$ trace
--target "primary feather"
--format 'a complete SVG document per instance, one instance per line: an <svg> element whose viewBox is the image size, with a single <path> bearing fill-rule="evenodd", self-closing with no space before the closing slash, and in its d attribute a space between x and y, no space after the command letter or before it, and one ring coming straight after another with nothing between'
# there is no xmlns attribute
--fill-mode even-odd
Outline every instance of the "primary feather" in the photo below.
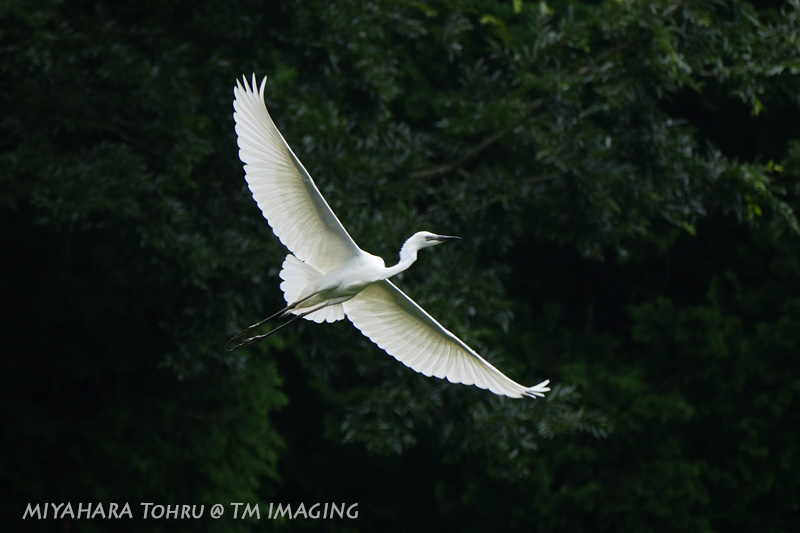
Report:
<svg viewBox="0 0 800 533"><path fill-rule="evenodd" d="M320 271L325 272L345 262L358 254L360 250L323 198L309 174L287 144L272 120L264 103L265 76L256 94L256 81L253 75L252 88L245 79L234 88L234 110L235 130L238 136L239 156L244 164L245 178L256 202L278 238L296 256Z"/></svg>
<svg viewBox="0 0 800 533"><path fill-rule="evenodd" d="M347 317L360 331L388 353L410 368L427 376L445 378L450 382L476 386L498 394L516 398L524 396L544 396L549 379L531 387L526 387L515 382L503 374L452 333L446 329L390 281L384 280L371 284L356 296L343 304Z"/></svg>

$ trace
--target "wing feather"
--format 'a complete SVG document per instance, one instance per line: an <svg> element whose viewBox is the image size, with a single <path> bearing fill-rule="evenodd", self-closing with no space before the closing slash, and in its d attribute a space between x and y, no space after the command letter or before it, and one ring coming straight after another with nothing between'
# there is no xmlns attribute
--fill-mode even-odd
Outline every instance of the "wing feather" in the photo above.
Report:
<svg viewBox="0 0 800 533"><path fill-rule="evenodd" d="M240 158L244 164L245 177L255 200L276 235L286 247L302 260L322 272L327 272L359 254L360 250L335 215L317 188L311 177L285 141L269 115L264 100L265 77L256 93L256 80L254 75L250 85L246 79L238 81L234 91L234 113Z"/></svg>
<svg viewBox="0 0 800 533"><path fill-rule="evenodd" d="M454 383L473 384L480 388L487 389L497 394L514 398L543 396L548 390L549 379L531 387L526 387L515 382L503 374L440 324L387 279L372 284L356 296L343 304L346 315L361 332L399 361L416 371L428 376L434 375Z"/></svg>

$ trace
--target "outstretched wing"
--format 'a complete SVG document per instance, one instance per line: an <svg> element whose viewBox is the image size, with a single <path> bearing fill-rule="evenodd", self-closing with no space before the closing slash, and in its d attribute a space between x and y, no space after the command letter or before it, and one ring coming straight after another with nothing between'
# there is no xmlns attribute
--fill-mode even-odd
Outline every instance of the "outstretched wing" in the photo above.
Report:
<svg viewBox="0 0 800 533"><path fill-rule="evenodd" d="M360 250L335 215L317 188L311 177L285 141L269 115L264 100L265 77L256 93L256 79L253 75L252 86L243 78L234 89L234 110L235 130L238 136L239 155L244 165L245 177L255 200L277 237L296 256L321 272L326 272L359 254Z"/></svg>
<svg viewBox="0 0 800 533"><path fill-rule="evenodd" d="M498 370L446 329L388 280L383 280L372 284L356 296L343 304L346 315L362 333L403 364L424 375L444 378L453 383L460 383L490 390L496 394L514 398L543 396L549 389L546 380L532 387L526 387L513 381Z"/></svg>

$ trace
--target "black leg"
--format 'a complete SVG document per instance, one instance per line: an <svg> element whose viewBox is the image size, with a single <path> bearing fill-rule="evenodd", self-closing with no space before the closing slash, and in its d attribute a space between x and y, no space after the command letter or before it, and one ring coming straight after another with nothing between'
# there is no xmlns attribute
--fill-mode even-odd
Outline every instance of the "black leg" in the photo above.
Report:
<svg viewBox="0 0 800 533"><path fill-rule="evenodd" d="M267 322L277 317L282 316L287 313L297 305L297 302L284 308L270 316L248 327L229 340L226 344L226 348L229 351L236 349L230 347L233 343Z"/></svg>
<svg viewBox="0 0 800 533"><path fill-rule="evenodd" d="M245 344L245 343L239 344L232 348L230 347L234 342L243 337L272 319L285 316L286 315L299 304L307 300L316 294L316 293L297 301L287 306L270 316L248 327L229 340L226 344L226 350L231 351Z"/></svg>
<svg viewBox="0 0 800 533"><path fill-rule="evenodd" d="M319 309L316 308L309 311L293 316L285 322L274 329L265 334L255 336L251 337L232 347L229 347L232 342L241 337L243 334L238 335L229 341L226 345L227 351L233 351L241 347L256 343L275 333L298 319L303 317ZM252 326L242 333L245 333L255 326ZM256 325L257 326L264 323L266 320Z"/></svg>

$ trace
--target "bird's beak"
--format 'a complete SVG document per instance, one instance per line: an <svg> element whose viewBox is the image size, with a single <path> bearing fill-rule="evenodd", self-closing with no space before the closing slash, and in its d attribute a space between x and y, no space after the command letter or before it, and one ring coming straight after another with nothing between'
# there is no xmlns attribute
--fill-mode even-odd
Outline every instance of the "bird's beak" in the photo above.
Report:
<svg viewBox="0 0 800 533"><path fill-rule="evenodd" d="M444 242L448 240L459 240L462 238L455 236L450 236L436 235L435 239L440 242Z"/></svg>

